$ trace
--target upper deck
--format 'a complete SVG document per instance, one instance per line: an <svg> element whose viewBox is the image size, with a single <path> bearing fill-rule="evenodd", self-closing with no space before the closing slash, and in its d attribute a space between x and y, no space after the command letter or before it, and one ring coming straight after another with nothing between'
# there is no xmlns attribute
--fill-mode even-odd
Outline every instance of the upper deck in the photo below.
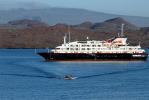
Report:
<svg viewBox="0 0 149 100"><path fill-rule="evenodd" d="M84 41L77 41L61 44L63 45L59 46L52 50L52 52L57 53L142 53L146 52L142 49L141 49L140 45L136 46L128 46L127 41L126 43L127 39L128 38L115 38L117 37L103 41L92 40Z"/></svg>

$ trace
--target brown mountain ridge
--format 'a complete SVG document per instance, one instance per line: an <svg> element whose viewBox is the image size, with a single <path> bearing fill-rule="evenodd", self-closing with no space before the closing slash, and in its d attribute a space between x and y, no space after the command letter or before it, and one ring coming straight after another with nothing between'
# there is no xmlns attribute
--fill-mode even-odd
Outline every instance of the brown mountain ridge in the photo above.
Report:
<svg viewBox="0 0 149 100"><path fill-rule="evenodd" d="M68 33L68 26L70 26L71 36L71 41L80 40L86 40L86 37L89 37L89 39L98 40L102 40L110 38L117 35L120 31L120 28L122 23L125 24L125 36L129 37L128 38L128 42L133 45L136 45L140 43L138 42L141 42L141 46L145 47L149 47L149 27L146 27L142 28L132 24L122 18L118 17L119 18L110 19L100 23L85 22L81 24L77 25L72 25L62 24L60 23L53 26L51 26L45 23L41 22L37 20L31 20L25 19L21 20L11 21L6 24L0 25L0 48L48 48L46 47L52 48L63 43L63 36Z"/></svg>

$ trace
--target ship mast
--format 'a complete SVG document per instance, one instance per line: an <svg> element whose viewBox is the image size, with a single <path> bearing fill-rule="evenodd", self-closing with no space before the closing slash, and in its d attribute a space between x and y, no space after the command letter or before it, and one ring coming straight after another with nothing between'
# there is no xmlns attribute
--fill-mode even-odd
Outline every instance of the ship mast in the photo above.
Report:
<svg viewBox="0 0 149 100"><path fill-rule="evenodd" d="M69 44L70 42L70 38L71 40L70 33L70 26L68 26L68 30L69 36Z"/></svg>
<svg viewBox="0 0 149 100"><path fill-rule="evenodd" d="M70 43L70 26L68 24L68 40L69 38L68 43ZM66 43L67 35L65 33L65 36L63 37L64 39L63 41L65 46Z"/></svg>
<svg viewBox="0 0 149 100"><path fill-rule="evenodd" d="M65 33L64 40L64 46L66 43L66 39L67 37Z"/></svg>
<svg viewBox="0 0 149 100"><path fill-rule="evenodd" d="M124 37L124 25L126 24L122 24L121 27L121 37Z"/></svg>

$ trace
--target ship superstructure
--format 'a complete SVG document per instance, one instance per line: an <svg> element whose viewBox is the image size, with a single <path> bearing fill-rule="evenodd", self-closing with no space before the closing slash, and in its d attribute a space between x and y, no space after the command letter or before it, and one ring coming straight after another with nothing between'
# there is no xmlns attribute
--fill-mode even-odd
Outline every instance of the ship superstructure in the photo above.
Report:
<svg viewBox="0 0 149 100"><path fill-rule="evenodd" d="M114 37L114 38L106 40L107 41L98 41L94 40L82 41L78 41L67 43L62 44L62 45L55 48L56 49L50 50L54 53L145 53L145 50L143 49L141 49L140 45L136 46L129 46L126 41L127 39L128 38L120 37Z"/></svg>

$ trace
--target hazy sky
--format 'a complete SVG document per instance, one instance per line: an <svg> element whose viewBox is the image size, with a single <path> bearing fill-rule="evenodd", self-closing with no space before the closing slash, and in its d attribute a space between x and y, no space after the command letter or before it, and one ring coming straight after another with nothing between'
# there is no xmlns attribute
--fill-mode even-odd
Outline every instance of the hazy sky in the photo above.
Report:
<svg viewBox="0 0 149 100"><path fill-rule="evenodd" d="M24 7L25 8L30 8L35 7L33 8L44 7L61 7L78 8L88 9L90 10L102 12L109 13L119 14L126 15L146 16L149 17L149 0L0 0L0 9L18 8Z"/></svg>

